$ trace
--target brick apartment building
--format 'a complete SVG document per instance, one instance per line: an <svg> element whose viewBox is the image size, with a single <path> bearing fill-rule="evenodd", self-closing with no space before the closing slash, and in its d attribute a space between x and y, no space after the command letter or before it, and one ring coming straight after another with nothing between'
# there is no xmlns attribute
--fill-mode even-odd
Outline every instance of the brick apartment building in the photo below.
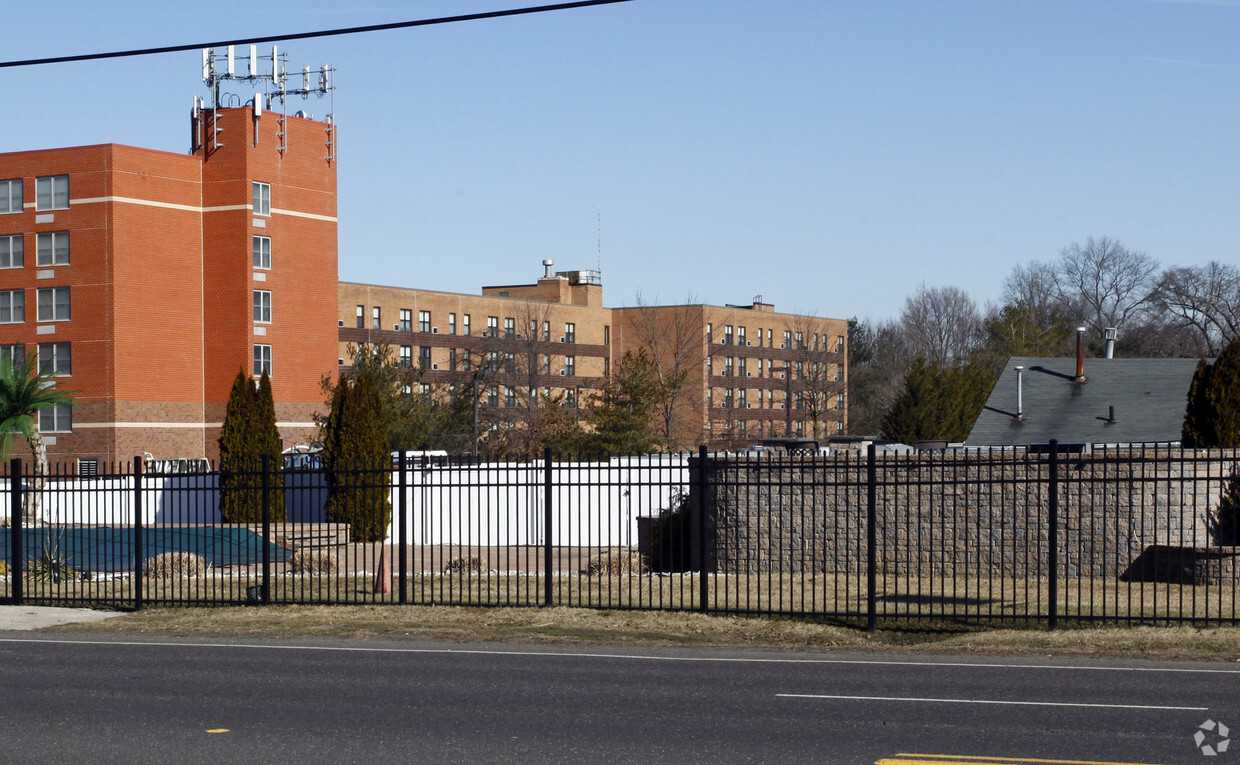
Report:
<svg viewBox="0 0 1240 765"><path fill-rule="evenodd" d="M349 344L386 342L404 363L423 367L427 392L447 389L488 359L498 372L487 377L484 406L515 412L535 395L552 394L575 404L599 388L626 351L643 350L687 379L672 415L675 446L733 445L755 437L836 433L845 429L846 322L777 312L758 298L746 306L604 307L601 284L595 271L551 272L530 284L484 287L479 296L338 282L334 124L247 107L198 110L192 121L192 151L185 155L112 144L0 154L0 355L37 362L75 395L77 406L44 413L39 421L53 460L86 469L148 453L158 458L217 457L219 431L232 381L239 370L271 376L280 430L287 446L315 439L314 415L325 406L319 381L347 364Z"/></svg>
<svg viewBox="0 0 1240 765"><path fill-rule="evenodd" d="M483 287L481 296L342 282L339 291L339 365L349 364L350 345L386 343L401 364L422 367L425 392L434 396L480 372L489 357L493 370L480 383L484 405L502 413L527 407L532 395L562 397L570 405L583 401L605 384L607 375L627 351L644 351L667 369L681 370L687 381L671 414L674 446L689 448L699 443L731 447L759 437L830 435L846 429L846 321L780 313L759 299L745 306L678 305L605 308L598 273L590 271L551 272L551 261L544 261L545 275L532 284Z"/></svg>
<svg viewBox="0 0 1240 765"><path fill-rule="evenodd" d="M333 125L246 108L206 110L195 117L193 151L184 155L112 144L0 154L0 352L17 359L38 359L77 399L77 407L45 413L39 422L54 461L112 462L148 452L158 457L214 457L228 391L238 370L270 369L281 430L293 441L313 434L312 414L321 406L320 377L336 369L336 339L332 330L337 286L336 173L331 156Z"/></svg>

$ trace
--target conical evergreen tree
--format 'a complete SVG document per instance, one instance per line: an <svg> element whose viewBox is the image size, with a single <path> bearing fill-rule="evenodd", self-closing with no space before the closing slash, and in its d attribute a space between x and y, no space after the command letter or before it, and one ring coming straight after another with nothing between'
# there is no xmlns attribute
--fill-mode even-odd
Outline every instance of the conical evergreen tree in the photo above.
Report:
<svg viewBox="0 0 1240 765"><path fill-rule="evenodd" d="M1181 443L1184 448L1208 448L1215 441L1209 408L1205 400L1205 392L1208 387L1212 366L1203 358L1199 361L1191 382L1187 397L1187 405L1185 418L1182 428Z"/></svg>
<svg viewBox="0 0 1240 765"><path fill-rule="evenodd" d="M349 524L351 542L374 542L384 540L391 517L391 504L389 496L391 461L381 399L373 377L364 370L355 380L341 379L334 389L323 435L323 458L328 472L329 494L324 513L329 522Z"/></svg>
<svg viewBox="0 0 1240 765"><path fill-rule="evenodd" d="M219 441L220 459L220 510L224 523L252 523L261 521L261 496L257 488L260 480L255 433L255 424L258 414L253 382L240 368L229 395Z"/></svg>
<svg viewBox="0 0 1240 765"><path fill-rule="evenodd" d="M1187 448L1240 448L1240 343L1233 340L1223 350L1212 365L1202 359L1198 365L1189 389L1186 413L1181 436L1181 444Z"/></svg>
<svg viewBox="0 0 1240 765"><path fill-rule="evenodd" d="M271 518L273 522L284 522L285 516L282 451L283 443L279 433L272 386L268 375L264 370L254 395L257 415L254 424L259 463L264 454L270 456L270 468L273 472L270 483L271 493Z"/></svg>

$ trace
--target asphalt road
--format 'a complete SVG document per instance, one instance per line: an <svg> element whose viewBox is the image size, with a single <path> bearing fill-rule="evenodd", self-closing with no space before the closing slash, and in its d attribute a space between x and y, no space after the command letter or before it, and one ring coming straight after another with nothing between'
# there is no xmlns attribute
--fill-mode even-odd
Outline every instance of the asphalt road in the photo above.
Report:
<svg viewBox="0 0 1240 765"><path fill-rule="evenodd" d="M0 633L0 761L7 762L520 763L732 763L1006 762L1002 758L1118 763L1223 763L1240 759L1240 747L1207 758L1192 737L1206 719L1240 727L1240 664L1110 662L896 657L803 653L566 649L386 642L134 640ZM1204 734L1204 744L1218 746L1217 728Z"/></svg>

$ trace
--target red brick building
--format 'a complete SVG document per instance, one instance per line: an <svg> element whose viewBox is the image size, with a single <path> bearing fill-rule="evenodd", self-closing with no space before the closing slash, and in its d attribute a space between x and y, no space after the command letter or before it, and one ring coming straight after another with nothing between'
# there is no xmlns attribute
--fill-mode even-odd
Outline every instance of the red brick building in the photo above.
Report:
<svg viewBox="0 0 1240 765"><path fill-rule="evenodd" d="M322 402L319 380L336 369L337 243L334 125L270 112L260 115L248 107L205 111L195 119L193 152L183 155L112 144L0 154L0 353L38 361L76 395L76 408L43 414L40 424L54 461L127 459L148 451L157 457L216 457L218 435L231 383L240 368L253 375L265 367L270 371L281 431L288 443L313 437L313 414Z"/></svg>

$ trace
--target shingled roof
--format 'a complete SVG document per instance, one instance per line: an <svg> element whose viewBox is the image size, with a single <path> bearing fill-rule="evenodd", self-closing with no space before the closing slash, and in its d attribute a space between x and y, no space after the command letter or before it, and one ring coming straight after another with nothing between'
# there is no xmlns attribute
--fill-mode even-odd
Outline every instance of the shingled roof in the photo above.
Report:
<svg viewBox="0 0 1240 765"><path fill-rule="evenodd" d="M1086 359L1084 365L1085 383L1076 383L1076 358L1011 357L966 441L967 445L1025 445L1052 440L1095 444L1179 442L1186 408L1187 394L1197 363L1197 359ZM1023 420L1017 420L1017 366L1023 366Z"/></svg>

